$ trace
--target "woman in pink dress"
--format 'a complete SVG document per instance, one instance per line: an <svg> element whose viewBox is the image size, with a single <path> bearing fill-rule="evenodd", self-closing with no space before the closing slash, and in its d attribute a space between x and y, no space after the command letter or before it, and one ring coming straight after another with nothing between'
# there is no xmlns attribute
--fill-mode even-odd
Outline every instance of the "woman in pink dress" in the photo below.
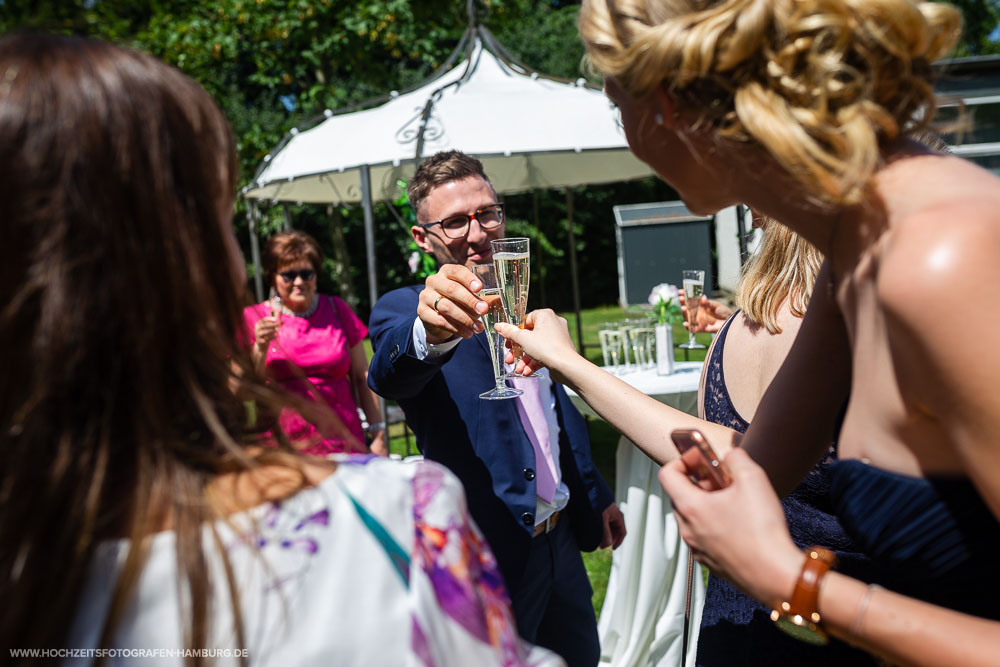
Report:
<svg viewBox="0 0 1000 667"><path fill-rule="evenodd" d="M279 418L282 430L307 453L322 455L336 452L365 450L365 435L357 409L356 396L367 418L372 453L388 455L387 439L375 396L367 386L367 360L362 344L368 329L341 298L316 293L317 273L322 261L321 249L315 239L302 231L288 231L274 235L265 246L262 266L275 294L271 300L245 308L244 317L251 339L251 354L257 369L295 395L326 404L332 412L311 422L294 410L284 409Z"/></svg>

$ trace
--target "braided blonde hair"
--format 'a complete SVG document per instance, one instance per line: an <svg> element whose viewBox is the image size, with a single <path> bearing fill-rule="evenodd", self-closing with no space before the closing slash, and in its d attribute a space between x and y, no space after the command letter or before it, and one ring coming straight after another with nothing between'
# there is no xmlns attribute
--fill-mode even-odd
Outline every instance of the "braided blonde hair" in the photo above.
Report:
<svg viewBox="0 0 1000 667"><path fill-rule="evenodd" d="M680 107L695 110L716 129L720 138L760 144L800 183L812 200L829 204L853 204L863 199L870 177L880 162L880 143L925 127L933 115L934 105L930 64L950 51L960 33L961 17L951 5L911 0L584 0L579 21L590 64L603 75L616 78L633 97L642 98L662 84Z"/></svg>

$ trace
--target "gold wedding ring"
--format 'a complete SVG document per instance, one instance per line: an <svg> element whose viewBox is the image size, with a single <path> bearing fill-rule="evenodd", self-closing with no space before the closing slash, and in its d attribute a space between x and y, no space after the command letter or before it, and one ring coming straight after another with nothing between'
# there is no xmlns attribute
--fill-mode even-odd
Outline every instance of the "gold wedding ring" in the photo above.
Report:
<svg viewBox="0 0 1000 667"><path fill-rule="evenodd" d="M439 312L438 309L438 304L440 300L444 298L444 295L439 295L434 301L432 307L435 311L435 312Z"/></svg>

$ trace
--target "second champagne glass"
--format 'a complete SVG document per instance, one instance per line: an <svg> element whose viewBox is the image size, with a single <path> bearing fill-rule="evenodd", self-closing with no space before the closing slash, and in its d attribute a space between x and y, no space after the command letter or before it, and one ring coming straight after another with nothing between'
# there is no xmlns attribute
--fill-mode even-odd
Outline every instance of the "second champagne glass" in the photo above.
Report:
<svg viewBox="0 0 1000 667"><path fill-rule="evenodd" d="M705 349L704 345L697 343L695 339L695 330L700 303L704 290L704 270L684 270L682 274L687 316L689 327L689 342L677 346L684 349Z"/></svg>
<svg viewBox="0 0 1000 667"><path fill-rule="evenodd" d="M530 275L530 260L529 239L524 237L514 237L491 241L494 264L502 302L508 323L523 328L527 305ZM512 344L515 367L523 352L522 347ZM511 378L532 377L539 377L538 372L527 376L512 372L506 376Z"/></svg>
<svg viewBox="0 0 1000 667"><path fill-rule="evenodd" d="M522 390L506 386L504 376L504 338L495 331L494 325L505 320L494 264L483 264L473 266L473 272L481 282L483 286L478 296L488 304L488 311L481 316L489 346L493 368L495 383L494 389L480 394L480 398L486 400L495 400L510 399L522 394Z"/></svg>

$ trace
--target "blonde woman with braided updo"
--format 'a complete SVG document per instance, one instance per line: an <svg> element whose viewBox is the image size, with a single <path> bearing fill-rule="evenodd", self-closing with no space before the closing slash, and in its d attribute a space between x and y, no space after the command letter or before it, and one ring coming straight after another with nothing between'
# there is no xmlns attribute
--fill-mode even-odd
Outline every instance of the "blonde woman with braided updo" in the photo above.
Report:
<svg viewBox="0 0 1000 667"><path fill-rule="evenodd" d="M706 214L741 201L785 224L826 256L798 337L764 396L738 450L736 431L680 415L609 376L574 353L563 322L548 310L531 314L524 330L497 326L528 354L527 370L547 365L556 379L572 387L623 434L665 465L659 478L672 499L683 537L703 563L773 609L779 626L814 640L827 632L898 664L994 665L1000 652L1000 574L994 565L1000 546L1000 358L1000 309L987 309L977 337L964 337L947 306L968 295L1000 285L1000 181L967 161L935 152L910 138L934 116L930 63L948 52L959 34L960 16L950 5L897 0L583 0L579 24L591 64L605 76L605 91L620 108L630 148L678 191L690 210ZM776 494L786 494L812 468L831 442L845 400L847 405L838 437L840 459L831 466L831 507L855 543L884 571L883 588L866 585L835 570L822 549L799 550L789 536ZM668 436L677 427L698 427L721 453L734 479L727 489L710 493L690 482Z"/></svg>

